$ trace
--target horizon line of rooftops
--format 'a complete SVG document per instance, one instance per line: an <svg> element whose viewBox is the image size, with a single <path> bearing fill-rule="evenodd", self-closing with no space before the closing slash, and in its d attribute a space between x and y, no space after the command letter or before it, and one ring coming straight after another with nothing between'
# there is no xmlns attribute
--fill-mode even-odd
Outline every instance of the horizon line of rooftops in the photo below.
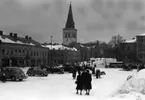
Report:
<svg viewBox="0 0 145 100"><path fill-rule="evenodd" d="M62 44L56 43L48 43L44 42L46 43L41 43L36 41L31 38L33 37L29 37L27 34L25 37L18 37L18 35L19 34L10 32L9 35L3 34L3 31L0 30L0 39L1 43L8 43L25 45L38 46L48 48L50 50L65 50L78 51L76 48L72 47L73 48L69 47L68 47Z"/></svg>

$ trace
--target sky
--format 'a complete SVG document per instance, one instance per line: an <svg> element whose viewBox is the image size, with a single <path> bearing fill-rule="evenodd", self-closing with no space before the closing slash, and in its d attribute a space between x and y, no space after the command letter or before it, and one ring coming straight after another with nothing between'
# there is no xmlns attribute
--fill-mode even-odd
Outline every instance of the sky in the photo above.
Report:
<svg viewBox="0 0 145 100"><path fill-rule="evenodd" d="M145 0L71 0L72 1L72 5L73 15L75 23L75 26L78 31L78 42L86 42L98 40L104 41L108 41L110 40L112 36L119 34L125 38L123 39L131 39L137 35L138 34L145 33ZM28 35L32 37L34 39L42 43L45 42L50 42L50 36L53 36L53 42L58 43L62 43L62 36L63 32L62 30L65 26L65 25L67 18L70 0L4 0L0 0L0 30L2 30L8 33L13 32L19 33L18 34L18 36L23 36Z"/></svg>

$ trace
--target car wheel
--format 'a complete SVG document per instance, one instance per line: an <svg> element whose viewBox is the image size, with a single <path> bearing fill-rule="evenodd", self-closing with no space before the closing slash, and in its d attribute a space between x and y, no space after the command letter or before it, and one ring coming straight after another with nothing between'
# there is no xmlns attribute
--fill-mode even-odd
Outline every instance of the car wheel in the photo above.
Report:
<svg viewBox="0 0 145 100"><path fill-rule="evenodd" d="M19 79L19 81L23 81L23 79Z"/></svg>
<svg viewBox="0 0 145 100"><path fill-rule="evenodd" d="M1 79L1 80L4 84L6 81L6 79Z"/></svg>
<svg viewBox="0 0 145 100"><path fill-rule="evenodd" d="M30 72L29 74L28 72L28 76L31 76Z"/></svg>
<svg viewBox="0 0 145 100"><path fill-rule="evenodd" d="M14 81L16 81L16 77L15 76L11 76L11 80Z"/></svg>

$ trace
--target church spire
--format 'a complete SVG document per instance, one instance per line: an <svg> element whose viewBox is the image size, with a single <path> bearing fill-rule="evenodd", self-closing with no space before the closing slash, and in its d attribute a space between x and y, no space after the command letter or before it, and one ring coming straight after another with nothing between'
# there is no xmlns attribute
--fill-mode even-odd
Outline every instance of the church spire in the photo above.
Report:
<svg viewBox="0 0 145 100"><path fill-rule="evenodd" d="M68 16L65 28L75 28L75 23L74 23L72 10L71 2L70 0L69 13L68 11Z"/></svg>

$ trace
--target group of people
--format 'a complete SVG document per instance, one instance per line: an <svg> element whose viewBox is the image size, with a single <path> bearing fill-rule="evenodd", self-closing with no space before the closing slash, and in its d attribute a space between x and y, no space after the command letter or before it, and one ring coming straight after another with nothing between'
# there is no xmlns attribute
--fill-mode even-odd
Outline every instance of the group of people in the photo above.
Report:
<svg viewBox="0 0 145 100"><path fill-rule="evenodd" d="M85 90L86 91L86 95L89 95L90 93L91 88L92 90L92 83L91 85L92 78L90 72L89 74L89 70L84 70L81 74L81 71L78 71L77 79L76 79L75 83L77 84L76 89L77 90L76 94L78 94L82 95L82 91ZM79 93L79 91L80 91L80 92Z"/></svg>

